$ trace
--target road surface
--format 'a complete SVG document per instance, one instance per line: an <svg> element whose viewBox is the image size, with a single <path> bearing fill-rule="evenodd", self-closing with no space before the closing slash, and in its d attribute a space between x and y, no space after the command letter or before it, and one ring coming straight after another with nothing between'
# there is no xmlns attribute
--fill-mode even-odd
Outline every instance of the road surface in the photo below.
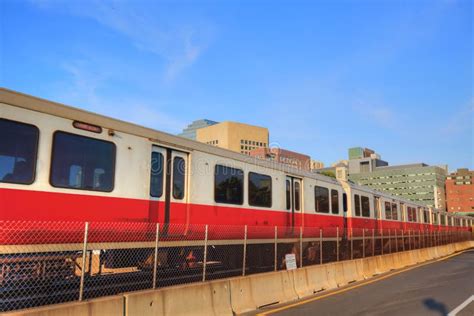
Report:
<svg viewBox="0 0 474 316"><path fill-rule="evenodd" d="M256 314L265 314L277 316L312 315L330 316L339 315L366 315L403 316L412 315L421 316L446 315L464 303L457 315L462 316L466 315L474 316L474 251L472 249L461 254L442 261L432 263L406 271L378 281L340 293L316 300L312 297L313 301L305 303L304 301L281 306L273 306L260 310ZM328 294L326 292L319 295Z"/></svg>

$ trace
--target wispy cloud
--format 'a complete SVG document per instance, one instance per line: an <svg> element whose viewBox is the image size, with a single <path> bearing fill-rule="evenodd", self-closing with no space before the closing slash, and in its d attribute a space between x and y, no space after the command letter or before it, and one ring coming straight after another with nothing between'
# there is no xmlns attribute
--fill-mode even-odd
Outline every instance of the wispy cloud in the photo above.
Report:
<svg viewBox="0 0 474 316"><path fill-rule="evenodd" d="M68 81L64 83L62 87L56 87L51 98L58 101L112 117L171 133L178 133L185 126L185 122L172 116L167 113L167 109L173 107L165 101L157 99L149 98L143 96L129 95L124 96L118 93L113 95L104 95L101 93L102 87L113 74L97 69L95 64L87 62L83 60L78 60L62 64L63 68L67 75Z"/></svg>
<svg viewBox="0 0 474 316"><path fill-rule="evenodd" d="M96 0L74 1L42 0L31 0L39 8L91 19L104 26L128 38L136 48L156 55L164 59L166 66L163 76L164 81L173 80L183 71L197 61L209 44L212 33L210 23L201 20L192 22L180 23L180 19L171 23L164 13L165 10L151 2L146 4L139 1L104 1Z"/></svg>

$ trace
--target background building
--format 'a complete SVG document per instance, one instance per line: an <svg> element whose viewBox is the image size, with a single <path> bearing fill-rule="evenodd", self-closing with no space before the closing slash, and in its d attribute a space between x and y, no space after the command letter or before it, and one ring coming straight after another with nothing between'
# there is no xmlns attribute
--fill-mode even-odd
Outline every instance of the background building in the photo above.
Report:
<svg viewBox="0 0 474 316"><path fill-rule="evenodd" d="M373 170L369 172L351 173L349 170L349 179L357 183L368 186L379 191L385 191L393 195L395 195L433 207L445 210L445 182L447 171L447 167L429 166L423 163L415 164L377 167Z"/></svg>
<svg viewBox="0 0 474 316"><path fill-rule="evenodd" d="M355 147L348 150L349 157L348 164L348 172L349 174L365 172L370 172L374 171L376 167L388 166L388 162L381 160L381 157L372 150L367 148Z"/></svg>
<svg viewBox="0 0 474 316"><path fill-rule="evenodd" d="M184 129L183 129L182 133L178 134L178 136L184 137L189 139L196 140L196 130L202 128L213 125L218 124L218 122L206 119L202 119L198 120L195 120Z"/></svg>
<svg viewBox="0 0 474 316"><path fill-rule="evenodd" d="M449 175L446 180L446 198L447 210L450 212L466 212L474 214L474 171L470 171L467 169L459 169L455 172L450 174Z"/></svg>
<svg viewBox="0 0 474 316"><path fill-rule="evenodd" d="M251 150L267 147L269 140L269 133L267 128L261 127L235 122L226 121L220 123L205 127L196 130L196 140L205 143L228 149L234 151L249 155Z"/></svg>
<svg viewBox="0 0 474 316"><path fill-rule="evenodd" d="M264 159L281 163L300 169L306 170L310 170L311 163L310 165L311 160L310 156L279 148L258 148L250 151L250 156L261 159Z"/></svg>

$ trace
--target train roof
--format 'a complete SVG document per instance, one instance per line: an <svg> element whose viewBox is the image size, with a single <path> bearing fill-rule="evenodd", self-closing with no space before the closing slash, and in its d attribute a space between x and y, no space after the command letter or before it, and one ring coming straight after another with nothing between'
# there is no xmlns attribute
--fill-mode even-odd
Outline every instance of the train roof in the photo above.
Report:
<svg viewBox="0 0 474 316"><path fill-rule="evenodd" d="M0 88L0 102L11 105L47 114L100 126L107 129L130 134L141 137L148 138L151 142L155 141L161 144L165 145L186 151L199 151L255 165L285 172L291 175L310 178L321 181L340 185L339 181L331 177L316 173L295 168L281 163L259 159L232 151L174 135L131 123L98 114L26 94L4 88ZM346 183L351 187L355 189L390 199L396 199L405 203L425 207L424 205L396 196L372 189L366 186L358 185L349 181Z"/></svg>

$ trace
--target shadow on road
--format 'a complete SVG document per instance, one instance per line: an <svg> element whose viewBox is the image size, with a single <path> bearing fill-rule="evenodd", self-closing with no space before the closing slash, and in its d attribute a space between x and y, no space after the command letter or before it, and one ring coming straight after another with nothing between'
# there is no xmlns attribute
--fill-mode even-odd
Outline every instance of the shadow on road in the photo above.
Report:
<svg viewBox="0 0 474 316"><path fill-rule="evenodd" d="M447 309L445 304L442 303L437 301L434 299L430 298L423 301L424 305L429 309L434 311L438 311L442 316L446 316L448 313Z"/></svg>

